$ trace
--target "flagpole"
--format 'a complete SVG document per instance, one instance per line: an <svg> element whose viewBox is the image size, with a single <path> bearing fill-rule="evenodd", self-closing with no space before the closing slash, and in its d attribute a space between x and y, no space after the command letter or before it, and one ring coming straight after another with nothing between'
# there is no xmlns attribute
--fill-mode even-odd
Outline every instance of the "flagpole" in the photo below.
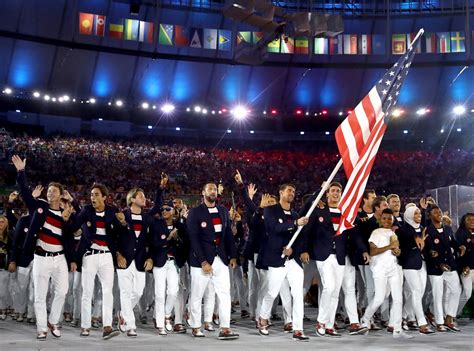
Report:
<svg viewBox="0 0 474 351"><path fill-rule="evenodd" d="M418 32L414 39L412 40L410 45L408 49L408 50L413 46L413 42L417 42L416 41L422 34L423 36L424 30L422 27Z"/></svg>
<svg viewBox="0 0 474 351"><path fill-rule="evenodd" d="M322 197L329 187L335 176L343 164L342 157L341 157L338 162L334 169L326 181L327 182L324 182L322 187L318 195L312 204L312 205L306 214L305 217L310 217L312 213L316 207L319 203ZM289 248L292 246L302 230L303 226L298 226L298 228L286 247ZM282 254L282 259L286 256Z"/></svg>

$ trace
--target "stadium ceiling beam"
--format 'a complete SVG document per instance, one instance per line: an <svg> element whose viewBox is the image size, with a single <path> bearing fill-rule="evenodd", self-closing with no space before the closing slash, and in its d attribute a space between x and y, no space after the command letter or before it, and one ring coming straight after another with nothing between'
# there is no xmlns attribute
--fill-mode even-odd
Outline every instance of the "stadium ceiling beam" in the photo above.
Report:
<svg viewBox="0 0 474 351"><path fill-rule="evenodd" d="M110 53L114 54L155 59L172 60L176 60L201 63L213 63L231 65L243 65L229 58L193 56L144 51L104 46L94 44L82 43L65 40L50 38L15 32L0 30L0 37L32 42L42 44L81 50ZM330 62L326 63L316 62L306 62L292 61L290 67L303 68L348 68L348 64L352 68L389 68L393 65L392 61L368 63L370 62ZM414 62L411 67L437 67L444 66L448 67L459 66L474 66L474 59L467 60L434 62ZM289 61L267 61L259 66L278 67L288 67Z"/></svg>

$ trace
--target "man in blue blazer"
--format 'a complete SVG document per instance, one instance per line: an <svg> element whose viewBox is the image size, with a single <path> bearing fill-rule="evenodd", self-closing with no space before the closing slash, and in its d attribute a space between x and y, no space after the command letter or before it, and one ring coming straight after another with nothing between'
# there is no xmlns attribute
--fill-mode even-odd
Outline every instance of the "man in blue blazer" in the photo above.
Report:
<svg viewBox="0 0 474 351"><path fill-rule="evenodd" d="M234 269L237 264L237 249L233 238L229 213L227 209L222 206L216 205L217 193L217 185L211 182L204 185L202 192L203 203L189 211L187 223L187 228L190 244L190 250L189 261L191 268L190 324L192 328L192 336L197 337L204 337L201 328L201 301L208 285L212 281L219 300L219 314L221 331L218 338L221 340L238 339L238 334L232 332L230 328L231 299L230 294L230 287L229 266Z"/></svg>
<svg viewBox="0 0 474 351"><path fill-rule="evenodd" d="M303 250L303 239L300 235L295 242L292 248L287 248L288 243L299 226L305 226L308 222L308 217L299 217L298 213L290 208L295 196L296 187L291 184L282 184L279 192L280 198L279 203L273 206L265 207L263 216L268 239L265 249L265 261L269 268L268 273L268 290L263 300L259 316L258 327L260 335L268 335L268 320L271 315L271 311L274 300L280 292L282 285L286 279L290 287L293 300L292 318L294 331L293 336L293 340L307 341L309 338L303 334L303 324L304 308L303 293L304 273L300 257Z"/></svg>

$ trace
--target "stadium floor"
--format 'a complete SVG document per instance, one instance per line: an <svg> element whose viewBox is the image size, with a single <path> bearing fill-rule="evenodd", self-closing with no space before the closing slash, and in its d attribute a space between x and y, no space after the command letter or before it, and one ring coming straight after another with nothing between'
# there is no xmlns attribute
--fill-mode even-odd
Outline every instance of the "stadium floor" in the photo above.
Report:
<svg viewBox="0 0 474 351"><path fill-rule="evenodd" d="M142 350L146 349L175 351L184 350L202 351L207 350L246 350L259 349L276 351L281 350L296 349L300 350L319 349L328 350L355 349L391 350L395 349L412 350L474 350L474 321L462 318L459 322L462 333L438 333L429 336L421 335L416 332L408 332L415 337L408 340L393 339L391 335L384 331L372 332L366 336L349 336L347 331L342 331L342 337L337 339L323 338L315 336L313 325L317 310L313 308L306 308L305 312L313 320L305 323L305 333L312 338L307 342L297 342L291 340L291 334L282 333L283 322L276 322L269 337L259 336L250 320L238 320L233 329L240 334L240 339L232 341L217 341L217 332L210 333L206 331L206 338L199 339L191 338L190 333L177 335L158 336L150 322L145 325L138 324L139 338L133 339L121 335L106 341L101 340L101 329L91 330L91 334L87 339L79 336L80 329L65 324L61 331L62 335L61 339L54 339L50 333L46 341L36 341L35 327L26 323L20 323L9 320L0 322L0 350L66 350L70 351L115 350ZM238 318L238 313L233 316Z"/></svg>

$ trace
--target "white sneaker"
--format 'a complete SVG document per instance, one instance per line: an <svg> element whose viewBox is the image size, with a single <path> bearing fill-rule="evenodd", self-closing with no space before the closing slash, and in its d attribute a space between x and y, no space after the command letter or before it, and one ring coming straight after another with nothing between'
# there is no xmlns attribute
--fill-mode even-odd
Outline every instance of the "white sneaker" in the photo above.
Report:
<svg viewBox="0 0 474 351"><path fill-rule="evenodd" d="M414 337L408 334L403 331L394 331L393 334L393 338L410 339L411 339L413 338Z"/></svg>

